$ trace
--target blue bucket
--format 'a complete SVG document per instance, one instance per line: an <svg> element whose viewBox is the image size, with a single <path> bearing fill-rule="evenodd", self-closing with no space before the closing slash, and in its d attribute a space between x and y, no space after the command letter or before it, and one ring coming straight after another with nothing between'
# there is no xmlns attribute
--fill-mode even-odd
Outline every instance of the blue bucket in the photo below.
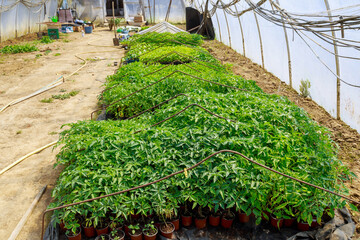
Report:
<svg viewBox="0 0 360 240"><path fill-rule="evenodd" d="M92 32L92 26L85 26L85 33L87 34L91 34Z"/></svg>

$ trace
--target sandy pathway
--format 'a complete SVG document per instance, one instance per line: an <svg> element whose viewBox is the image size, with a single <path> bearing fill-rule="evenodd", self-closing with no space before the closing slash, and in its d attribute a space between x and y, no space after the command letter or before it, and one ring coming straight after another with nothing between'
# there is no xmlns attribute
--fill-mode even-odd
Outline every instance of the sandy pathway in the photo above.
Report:
<svg viewBox="0 0 360 240"><path fill-rule="evenodd" d="M82 37L80 33L73 33L64 39L41 47L42 52L28 53L0 57L0 107L15 99L29 94L50 83L63 75L66 76L82 66L82 61L73 55L85 52L98 52L78 55L88 60L87 65L76 74L66 80L65 83L51 90L9 108L0 114L0 170L26 154L51 142L57 140L61 125L79 120L90 118L90 114L97 106L97 96L106 77L114 72L113 62L118 61L123 55L123 50L107 47L88 45L88 41L95 45L112 45L113 33L105 29L96 29L94 34L86 35ZM58 176L61 169L53 167L58 149L54 151L50 148L38 154L34 155L0 176L0 235L3 239L7 239L38 192L44 185L49 184L48 189L17 239L40 239L41 214L49 203L51 199L51 190ZM71 91L79 91L78 95L64 100L55 100L51 103L44 103L39 101L57 94L69 93ZM51 52L44 51L51 48Z"/></svg>

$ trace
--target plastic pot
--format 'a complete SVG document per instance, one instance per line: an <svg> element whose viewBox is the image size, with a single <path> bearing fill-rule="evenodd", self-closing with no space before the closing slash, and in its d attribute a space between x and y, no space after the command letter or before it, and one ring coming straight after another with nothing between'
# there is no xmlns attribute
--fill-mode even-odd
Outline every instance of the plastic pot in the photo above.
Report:
<svg viewBox="0 0 360 240"><path fill-rule="evenodd" d="M284 219L277 219L275 216L271 215L270 218L271 225L276 228L280 229L283 225Z"/></svg>
<svg viewBox="0 0 360 240"><path fill-rule="evenodd" d="M124 225L124 232L126 236L129 236L129 230L128 225Z"/></svg>
<svg viewBox="0 0 360 240"><path fill-rule="evenodd" d="M319 226L318 221L317 223L317 219L313 219L312 223L311 224L311 228L315 228Z"/></svg>
<svg viewBox="0 0 360 240"><path fill-rule="evenodd" d="M172 239L173 234L175 227L172 223L169 222L169 223L164 224L166 223L161 224L160 229L160 231L161 235L165 237L166 238ZM167 227L169 229L166 229L166 225Z"/></svg>
<svg viewBox="0 0 360 240"><path fill-rule="evenodd" d="M181 218L182 226L187 227L191 226L192 222L192 216L187 216L181 215Z"/></svg>
<svg viewBox="0 0 360 240"><path fill-rule="evenodd" d="M295 218L290 218L292 219L284 219L283 224L285 227L289 227L293 226L293 225L295 222Z"/></svg>
<svg viewBox="0 0 360 240"><path fill-rule="evenodd" d="M110 233L109 232L109 226L106 226L106 227L98 229L99 228L95 228L97 235L106 234Z"/></svg>
<svg viewBox="0 0 360 240"><path fill-rule="evenodd" d="M146 234L143 230L144 240L156 240L158 232L158 230L156 227L156 232L154 234L150 235Z"/></svg>
<svg viewBox="0 0 360 240"><path fill-rule="evenodd" d="M206 217L204 218L195 218L195 225L197 229L202 229L206 227L207 218Z"/></svg>
<svg viewBox="0 0 360 240"><path fill-rule="evenodd" d="M82 238L81 233L81 228L79 228L78 231L79 231L78 234L77 234L73 236L68 236L70 235L65 234L68 239L69 240L81 240L81 236Z"/></svg>
<svg viewBox="0 0 360 240"><path fill-rule="evenodd" d="M250 216L245 214L247 213L239 212L239 220L241 223L245 223L249 222L250 217L248 217Z"/></svg>
<svg viewBox="0 0 360 240"><path fill-rule="evenodd" d="M227 218L223 216L221 219L221 226L226 229L232 228L230 227L232 226L234 219L234 217L230 219L227 219Z"/></svg>
<svg viewBox="0 0 360 240"><path fill-rule="evenodd" d="M179 230L180 226L180 219L178 218L170 221L174 226L175 228L174 232L175 231Z"/></svg>
<svg viewBox="0 0 360 240"><path fill-rule="evenodd" d="M130 231L129 233L131 240L142 240L143 238L143 233L139 230L140 231L136 231L133 235Z"/></svg>
<svg viewBox="0 0 360 240"><path fill-rule="evenodd" d="M98 235L95 239L96 240L103 240L104 237L104 240L109 240L112 238L107 234L100 234L102 235Z"/></svg>
<svg viewBox="0 0 360 240"><path fill-rule="evenodd" d="M87 227L83 226L84 235L89 238L96 236L96 232L94 227L92 225L91 227Z"/></svg>
<svg viewBox="0 0 360 240"><path fill-rule="evenodd" d="M308 231L310 229L310 225L307 223L302 222L298 222L297 225L297 229L301 231Z"/></svg>
<svg viewBox="0 0 360 240"><path fill-rule="evenodd" d="M115 234L112 233L114 232L110 233L110 237L113 239L115 237L119 237L120 239L118 240L123 240L125 239L125 235L124 231L120 230L122 229L117 229Z"/></svg>
<svg viewBox="0 0 360 240"><path fill-rule="evenodd" d="M209 225L214 226L212 227L216 227L219 226L220 222L220 216L216 216L210 215L209 218Z"/></svg>

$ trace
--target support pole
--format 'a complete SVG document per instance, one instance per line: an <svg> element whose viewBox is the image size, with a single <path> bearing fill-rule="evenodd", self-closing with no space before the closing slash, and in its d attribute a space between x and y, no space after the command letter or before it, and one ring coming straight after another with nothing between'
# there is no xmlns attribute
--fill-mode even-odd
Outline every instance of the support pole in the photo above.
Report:
<svg viewBox="0 0 360 240"><path fill-rule="evenodd" d="M255 18L257 26L259 37L260 45L261 55L262 63L262 67L265 68L264 61L263 46L262 41L260 28L257 17L255 11L253 11Z"/></svg>
<svg viewBox="0 0 360 240"><path fill-rule="evenodd" d="M240 18L240 17L239 15L238 18L239 24L242 37L243 50L243 54L246 58L245 46L245 42L243 30L242 25ZM237 14L238 15L238 11L235 3L234 7L235 5L235 9Z"/></svg>
<svg viewBox="0 0 360 240"><path fill-rule="evenodd" d="M334 38L333 42L334 48L335 60L336 66L337 82L336 86L338 87L336 89L337 93L337 108L336 115L337 119L340 119L340 78L340 68L338 52L338 48L337 44L335 40L336 36L333 26L331 26L332 33L332 37ZM331 10L330 7L328 0L324 0L327 11L328 12L329 20L332 21L332 18L330 10Z"/></svg>
<svg viewBox="0 0 360 240"><path fill-rule="evenodd" d="M47 185L45 185L36 196L32 203L23 216L8 239L9 240L16 240L16 239L26 222L28 218L34 209L36 205L45 191L47 187Z"/></svg>
<svg viewBox="0 0 360 240"><path fill-rule="evenodd" d="M292 84L292 69L291 58L289 42L287 32L285 25L285 23L283 23L284 34L285 36L286 43L287 49L288 61L289 77L289 84L291 88L293 87ZM280 6L279 0L276 0L277 4ZM283 17L282 18L283 20Z"/></svg>
<svg viewBox="0 0 360 240"><path fill-rule="evenodd" d="M218 17L218 16L216 11L215 14L217 20L219 32L220 42L222 42L221 30Z"/></svg>
<svg viewBox="0 0 360 240"><path fill-rule="evenodd" d="M229 27L227 18L225 10L223 9L226 22L228 32L229 38L229 45L231 49L232 47L231 40L231 36Z"/></svg>

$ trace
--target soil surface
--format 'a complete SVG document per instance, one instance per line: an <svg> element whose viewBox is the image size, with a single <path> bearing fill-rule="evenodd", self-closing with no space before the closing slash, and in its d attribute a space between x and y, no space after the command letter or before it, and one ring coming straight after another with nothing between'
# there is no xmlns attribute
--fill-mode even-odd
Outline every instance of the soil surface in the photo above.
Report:
<svg viewBox="0 0 360 240"><path fill-rule="evenodd" d="M122 49L112 47L113 33L106 28L96 28L93 34L86 34L83 38L81 33L62 34L61 39L49 44L43 44L39 46L40 51L36 52L10 55L0 55L0 108L12 101L21 97L26 96L54 81L61 76L65 76L65 82L59 86L11 107L0 113L1 136L0 147L0 171L23 156L57 139L61 125L90 118L90 113L97 108L97 96L103 89L102 85L107 75L113 74L117 67L114 67L114 61L119 62L124 53ZM42 187L48 185L47 190L40 200L17 239L39 239L41 232L41 215L51 200L51 191L61 171L60 167L53 167L59 147L54 150L51 147L26 159L0 176L0 235L3 240L8 238ZM63 95L72 91L79 91L78 95L62 100L54 98L50 104L45 102L54 95ZM21 42L35 39L36 34L7 42L7 44ZM82 66L85 66L70 78L66 77ZM79 59L75 55L87 60L86 65Z"/></svg>
<svg viewBox="0 0 360 240"><path fill-rule="evenodd" d="M338 158L346 165L348 166L353 173L360 177L359 160L360 162L360 134L355 130L351 128L342 121L335 119L320 106L309 98L305 98L301 96L293 89L272 74L268 72L259 65L254 63L249 59L243 56L227 46L217 41L206 41L203 46L212 54L224 64L226 63L233 64L233 73L240 75L246 79L254 80L258 86L262 88L265 93L274 94L285 96L290 100L300 107L306 110L311 118L329 129L333 134L332 138L339 146ZM350 190L350 197L360 202L360 179L358 178L347 184ZM357 212L352 212L353 218L357 225L355 239L359 239L360 235L360 214Z"/></svg>

